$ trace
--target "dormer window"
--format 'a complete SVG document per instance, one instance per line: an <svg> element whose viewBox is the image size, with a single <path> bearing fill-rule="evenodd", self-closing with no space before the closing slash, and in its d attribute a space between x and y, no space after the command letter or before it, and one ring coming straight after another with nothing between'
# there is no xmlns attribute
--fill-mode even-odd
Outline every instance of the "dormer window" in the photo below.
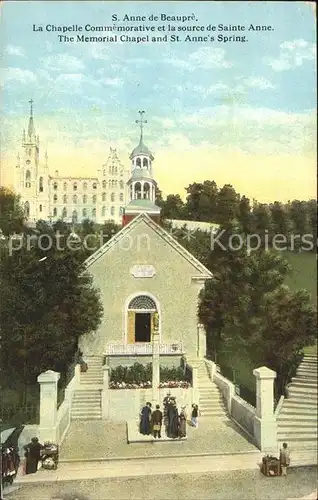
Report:
<svg viewBox="0 0 318 500"><path fill-rule="evenodd" d="M73 185L73 190L76 191L77 191L77 184L75 181Z"/></svg>
<svg viewBox="0 0 318 500"><path fill-rule="evenodd" d="M94 188L92 189L97 189L97 184L95 181L92 186Z"/></svg>

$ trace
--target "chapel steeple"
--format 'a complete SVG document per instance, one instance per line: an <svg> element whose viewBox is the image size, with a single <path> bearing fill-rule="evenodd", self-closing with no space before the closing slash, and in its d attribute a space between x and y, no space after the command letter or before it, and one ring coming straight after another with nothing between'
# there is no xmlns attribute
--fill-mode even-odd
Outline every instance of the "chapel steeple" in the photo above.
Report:
<svg viewBox="0 0 318 500"><path fill-rule="evenodd" d="M144 143L143 137L144 125L148 122L144 118L145 111L139 111L140 119L135 121L140 126L140 137L139 144L134 149L130 155L131 165L131 176L127 183L129 196L128 197L129 201L128 205L124 208L124 225L141 212L147 213L158 221L160 214L160 208L155 205L156 190L157 184L153 177L152 164L154 157L150 150Z"/></svg>

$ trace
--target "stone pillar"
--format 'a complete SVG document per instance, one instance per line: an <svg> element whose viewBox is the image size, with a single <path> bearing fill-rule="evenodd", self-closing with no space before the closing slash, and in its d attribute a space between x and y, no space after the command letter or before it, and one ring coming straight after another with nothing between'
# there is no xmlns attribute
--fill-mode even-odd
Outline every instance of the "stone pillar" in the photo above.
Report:
<svg viewBox="0 0 318 500"><path fill-rule="evenodd" d="M206 334L204 326L202 324L198 324L197 329L197 335L198 351L197 349L198 357L201 358L201 359L206 357Z"/></svg>
<svg viewBox="0 0 318 500"><path fill-rule="evenodd" d="M256 378L256 413L254 419L254 434L257 445L261 451L276 454L277 452L277 423L274 411L274 381L276 377L276 372L264 366L253 370L253 373Z"/></svg>
<svg viewBox="0 0 318 500"><path fill-rule="evenodd" d="M102 419L108 419L109 417L109 390L110 392L109 385L109 374L110 368L106 363L103 367L103 379L102 400L101 405L102 403Z"/></svg>
<svg viewBox="0 0 318 500"><path fill-rule="evenodd" d="M60 374L54 371L48 370L38 376L37 380L40 385L40 415L39 438L41 442L48 441L56 442L57 438L57 431L56 427L57 421L57 386Z"/></svg>
<svg viewBox="0 0 318 500"><path fill-rule="evenodd" d="M156 325L154 328L152 346L153 346L152 361L152 402L154 408L155 405L160 403L159 398L160 371L160 354L159 333L158 328Z"/></svg>

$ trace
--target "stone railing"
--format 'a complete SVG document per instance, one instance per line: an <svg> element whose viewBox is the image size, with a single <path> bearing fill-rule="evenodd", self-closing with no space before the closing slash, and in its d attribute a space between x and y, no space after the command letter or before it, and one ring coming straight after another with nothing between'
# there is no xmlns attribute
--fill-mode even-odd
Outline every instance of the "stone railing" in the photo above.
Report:
<svg viewBox="0 0 318 500"><path fill-rule="evenodd" d="M40 415L39 434L41 442L49 441L61 444L69 427L71 419L71 408L73 396L75 391L78 387L80 379L80 365L75 365L74 375L65 389L65 397L63 402L59 408L57 408L57 395L58 391L57 387L60 374L50 370L38 376L38 380L40 387Z"/></svg>
<svg viewBox="0 0 318 500"><path fill-rule="evenodd" d="M146 343L122 344L108 344L105 355L107 356L130 355L153 355L153 346L152 342ZM163 343L159 344L159 349L160 355L179 355L183 354L183 346L181 341L176 341L169 343Z"/></svg>

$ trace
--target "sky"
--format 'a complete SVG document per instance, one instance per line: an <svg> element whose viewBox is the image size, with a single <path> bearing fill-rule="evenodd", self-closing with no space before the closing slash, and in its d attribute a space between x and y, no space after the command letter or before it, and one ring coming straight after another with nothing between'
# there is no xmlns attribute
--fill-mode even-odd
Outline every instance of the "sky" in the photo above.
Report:
<svg viewBox="0 0 318 500"><path fill-rule="evenodd" d="M19 2L2 2L1 17L1 139L1 179L3 184L12 185L17 154L21 151L22 130L28 126L29 100L33 100L36 132L40 137L42 159L47 148L50 172L59 171L60 175L93 176L107 159L110 147L116 147L124 166L130 167L129 154L139 141L138 110L144 110L147 123L144 130L144 140L155 156L154 169L156 179L164 194L179 193L184 197L184 188L190 183L214 179L219 186L229 182L240 193L263 202L316 197L316 86L315 17L313 4L306 2L140 2L41 1ZM125 36L167 36L167 41L77 42L77 35L92 36L114 36L115 32L96 31L96 27L137 27L141 25L155 27L156 32L124 32ZM82 32L66 32L67 36L74 36L75 42L59 42L59 33L50 29L71 25L83 27ZM218 36L246 36L247 42L216 40ZM226 32L218 26L244 26L246 31ZM167 20L166 16L194 16L189 21ZM146 16L146 21L123 21L125 16ZM208 37L206 41L185 41L187 35ZM264 31L247 30L251 24L271 27ZM186 31L194 26L203 26L205 31ZM182 31L168 32L169 24ZM172 41L169 36L178 34L180 41ZM216 26L216 31L207 31L207 25ZM158 21L148 20L151 15L159 17ZM164 26L165 31L158 31L158 26Z"/></svg>

